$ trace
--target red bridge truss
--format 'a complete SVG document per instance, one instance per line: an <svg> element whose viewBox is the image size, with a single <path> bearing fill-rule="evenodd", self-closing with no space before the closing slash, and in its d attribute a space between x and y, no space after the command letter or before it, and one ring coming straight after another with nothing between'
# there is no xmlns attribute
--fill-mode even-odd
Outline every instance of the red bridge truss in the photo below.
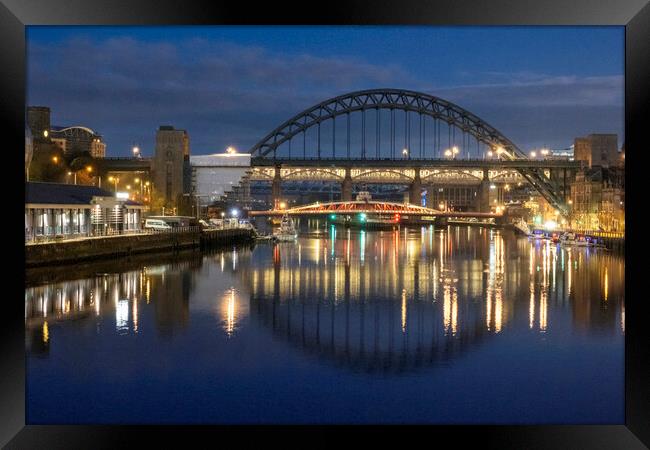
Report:
<svg viewBox="0 0 650 450"><path fill-rule="evenodd" d="M432 216L455 217L498 217L502 214L491 213L469 212L442 211L417 205L406 203L383 202L375 201L348 201L346 202L337 202L317 203L286 209L274 209L266 211L250 211L248 215L255 216L298 215L323 215L335 213L340 214L354 214L358 213L373 214L398 214L406 216Z"/></svg>

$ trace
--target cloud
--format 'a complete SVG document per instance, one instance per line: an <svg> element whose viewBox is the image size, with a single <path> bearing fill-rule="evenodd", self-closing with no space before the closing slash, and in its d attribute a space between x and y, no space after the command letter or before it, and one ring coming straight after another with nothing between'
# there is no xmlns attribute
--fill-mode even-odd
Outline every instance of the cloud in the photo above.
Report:
<svg viewBox="0 0 650 450"><path fill-rule="evenodd" d="M464 75L458 79L477 79L481 83L443 86L423 81L424 75L416 69L371 62L360 58L314 55L302 52L274 52L260 46L199 39L154 42L122 37L99 41L72 39L59 43L28 43L28 104L51 106L54 125L84 124L103 133L111 155L125 155L132 143L138 143L146 153L153 150L155 131L160 124L169 124L189 130L193 154L218 151L232 144L248 149L273 128L295 114L325 99L354 90L382 87L399 87L423 91L452 101L482 117L524 147L545 135L552 135L565 144L579 133L598 132L602 127L615 132L622 129L623 76L586 77L545 75L529 72L486 72Z"/></svg>
<svg viewBox="0 0 650 450"><path fill-rule="evenodd" d="M393 84L396 80L409 78L405 72L394 66L377 65L349 58L323 57L306 54L274 53L260 47L193 39L173 43L141 41L128 37L95 42L75 38L58 45L30 43L28 49L28 104L45 104L52 107L54 124L83 123L103 132L110 148L116 143L118 152L124 152L131 141L153 143L153 130L159 124L168 123L189 129L196 152L214 151L227 142L237 141L244 147L253 145L259 138L282 121L310 105L330 96L372 85L380 86Z"/></svg>
<svg viewBox="0 0 650 450"><path fill-rule="evenodd" d="M494 82L487 82L436 88L432 93L452 101L462 102L473 105L486 104L512 106L541 107L556 106L602 106L623 107L624 95L624 75L580 77L576 76L553 76L526 72L509 74L505 73L485 72L484 76L478 73L476 78L500 78Z"/></svg>

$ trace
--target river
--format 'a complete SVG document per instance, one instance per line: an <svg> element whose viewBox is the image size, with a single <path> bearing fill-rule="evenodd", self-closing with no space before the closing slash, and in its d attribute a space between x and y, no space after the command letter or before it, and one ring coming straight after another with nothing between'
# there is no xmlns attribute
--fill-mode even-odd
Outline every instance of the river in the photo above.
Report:
<svg viewBox="0 0 650 450"><path fill-rule="evenodd" d="M267 244L202 253L198 252L97 265L82 264L48 277L39 275L25 290L28 423L487 423L622 423L624 419L624 256L601 249L566 248L513 235L510 231L462 226L406 228L395 231L361 231L310 222L304 223L297 243Z"/></svg>

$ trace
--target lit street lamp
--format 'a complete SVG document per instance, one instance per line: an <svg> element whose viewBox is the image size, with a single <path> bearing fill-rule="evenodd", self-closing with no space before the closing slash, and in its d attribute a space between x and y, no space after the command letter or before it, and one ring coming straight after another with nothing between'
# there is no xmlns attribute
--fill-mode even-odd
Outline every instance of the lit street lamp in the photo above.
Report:
<svg viewBox="0 0 650 450"><path fill-rule="evenodd" d="M532 158L536 158L536 153L535 151L531 151L530 153L530 157Z"/></svg>
<svg viewBox="0 0 650 450"><path fill-rule="evenodd" d="M77 182L77 175L76 170L74 173L70 171L66 174L69 176L74 175L74 183L76 186Z"/></svg>
<svg viewBox="0 0 650 450"><path fill-rule="evenodd" d="M402 150L402 154L404 158L408 158L408 155L409 153L407 148L405 148Z"/></svg>
<svg viewBox="0 0 650 450"><path fill-rule="evenodd" d="M117 186L119 182L119 178L117 177L109 176L108 179L109 182L113 182L114 184L114 191L117 192Z"/></svg>
<svg viewBox="0 0 650 450"><path fill-rule="evenodd" d="M140 150L138 146L133 146L132 150L134 157L140 157Z"/></svg>

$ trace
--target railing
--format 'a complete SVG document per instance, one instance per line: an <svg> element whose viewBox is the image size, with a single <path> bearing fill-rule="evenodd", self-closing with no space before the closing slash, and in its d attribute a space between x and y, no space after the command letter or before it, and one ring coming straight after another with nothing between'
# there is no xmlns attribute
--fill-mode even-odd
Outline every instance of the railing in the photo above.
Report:
<svg viewBox="0 0 650 450"><path fill-rule="evenodd" d="M152 229L148 228L138 229L112 229L98 230L88 233L69 234L37 235L32 238L31 234L26 233L25 238L25 243L29 244L70 241L84 239L102 237L137 235L166 234L192 232L200 232L202 227L196 226L187 226L183 227L173 227L169 229Z"/></svg>
<svg viewBox="0 0 650 450"><path fill-rule="evenodd" d="M542 230L546 233L554 233L552 232L560 233L567 232L594 237L602 238L621 239L625 239L625 233L623 232L603 231L599 230L577 229L557 229L552 231ZM541 230L540 228L536 228L532 227L533 230Z"/></svg>
<svg viewBox="0 0 650 450"><path fill-rule="evenodd" d="M590 230L573 229L569 231L578 234L582 234L590 236L608 238L617 238L621 239L625 237L625 233L623 232L604 231Z"/></svg>

